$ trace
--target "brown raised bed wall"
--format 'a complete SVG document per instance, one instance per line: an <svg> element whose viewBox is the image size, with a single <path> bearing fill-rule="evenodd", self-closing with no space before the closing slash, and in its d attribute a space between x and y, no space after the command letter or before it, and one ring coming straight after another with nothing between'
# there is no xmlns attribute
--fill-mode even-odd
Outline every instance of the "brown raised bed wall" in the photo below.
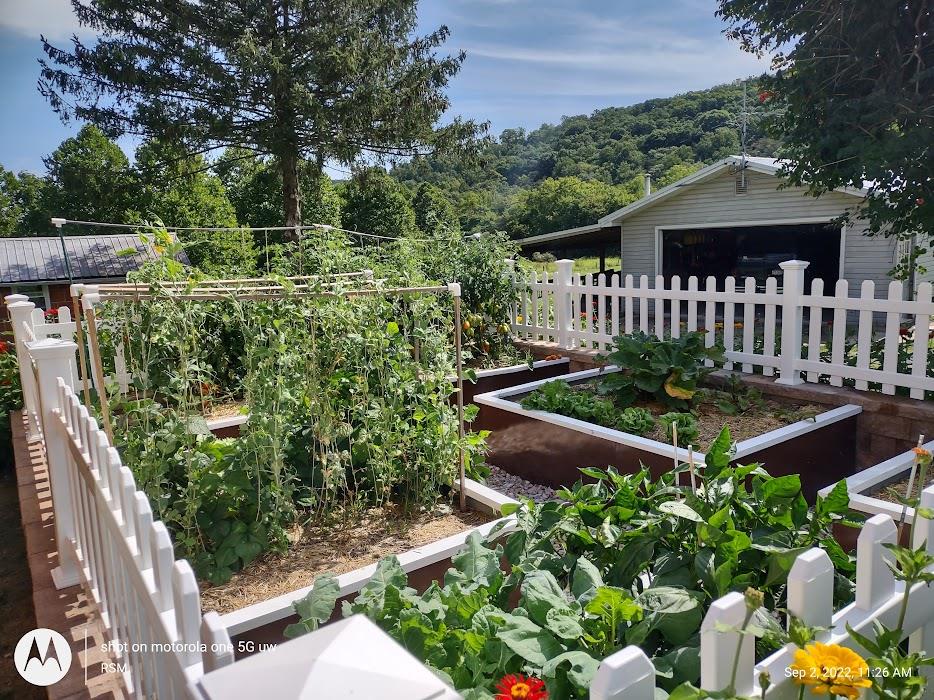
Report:
<svg viewBox="0 0 934 700"><path fill-rule="evenodd" d="M916 445L919 434L934 435L934 401L926 401L872 392L812 383L790 386L776 384L773 378L760 375L742 374L743 381L759 389L764 395L800 403L810 403L833 407L849 404L860 405L864 411L857 417L855 455L856 471L867 468L908 450ZM553 353L570 359L570 373L599 367L599 352L586 350L574 351L561 350L553 343L516 342L517 346L537 357ZM714 381L728 373L718 372L711 375Z"/></svg>
<svg viewBox="0 0 934 700"><path fill-rule="evenodd" d="M621 473L634 473L643 465L647 466L655 479L672 468L673 459L536 419L489 406L484 406L492 433L488 440L490 450L486 461L527 480L553 487L569 486L582 477L579 468L615 466ZM812 503L819 489L854 473L856 417L837 422L741 458L740 463L762 462L772 476L800 473L804 494Z"/></svg>

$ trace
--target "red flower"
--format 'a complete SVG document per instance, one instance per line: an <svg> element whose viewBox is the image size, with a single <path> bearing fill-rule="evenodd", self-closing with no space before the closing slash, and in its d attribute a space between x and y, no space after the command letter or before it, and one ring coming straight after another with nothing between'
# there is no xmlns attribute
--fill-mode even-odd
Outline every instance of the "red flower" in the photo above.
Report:
<svg viewBox="0 0 934 700"><path fill-rule="evenodd" d="M497 685L496 690L495 700L547 700L548 695L543 681L537 678L524 676L520 674L510 674L503 677Z"/></svg>
<svg viewBox="0 0 934 700"><path fill-rule="evenodd" d="M8 352L9 348L8 343L5 341L0 341L0 354L4 354Z"/></svg>
<svg viewBox="0 0 934 700"><path fill-rule="evenodd" d="M758 98L760 103L764 103L768 100L774 97L775 93L770 90L765 90L758 93Z"/></svg>

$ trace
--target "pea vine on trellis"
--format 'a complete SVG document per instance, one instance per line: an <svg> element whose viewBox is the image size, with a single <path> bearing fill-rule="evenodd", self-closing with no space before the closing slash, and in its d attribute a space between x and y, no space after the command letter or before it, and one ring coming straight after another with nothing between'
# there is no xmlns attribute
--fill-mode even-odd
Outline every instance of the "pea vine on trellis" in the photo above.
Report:
<svg viewBox="0 0 934 700"><path fill-rule="evenodd" d="M303 518L319 520L390 502L412 509L431 509L449 489L456 475L462 449L468 474L482 468L483 435L460 435L457 414L451 404L453 363L451 300L415 294L386 294L378 281L369 281L365 296L351 296L358 278L324 278L251 280L201 294L211 283L195 278L182 285L142 279L135 295L117 289L98 306L100 358L107 373L116 374L121 356L130 378L123 393L116 382L107 388L114 433L124 459L174 535L179 554L191 560L200 576L219 583L266 550L286 547L288 528ZM206 407L219 400L239 402L250 415L238 438L218 439L211 434L203 417ZM250 289L280 288L281 294L250 293Z"/></svg>

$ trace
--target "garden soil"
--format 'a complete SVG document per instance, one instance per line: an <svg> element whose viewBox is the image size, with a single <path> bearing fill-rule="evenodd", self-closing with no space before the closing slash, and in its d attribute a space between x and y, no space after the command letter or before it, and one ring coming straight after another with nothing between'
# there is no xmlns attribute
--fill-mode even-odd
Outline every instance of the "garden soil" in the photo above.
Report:
<svg viewBox="0 0 934 700"><path fill-rule="evenodd" d="M292 534L294 542L285 554L269 553L251 564L225 584L214 586L202 583L202 608L222 614L311 585L317 576L326 572L341 574L375 563L383 557L404 552L464 531L490 521L493 516L470 511L463 513L456 510L450 513L407 515L391 507L370 509L361 515L327 525L312 525L296 528Z"/></svg>

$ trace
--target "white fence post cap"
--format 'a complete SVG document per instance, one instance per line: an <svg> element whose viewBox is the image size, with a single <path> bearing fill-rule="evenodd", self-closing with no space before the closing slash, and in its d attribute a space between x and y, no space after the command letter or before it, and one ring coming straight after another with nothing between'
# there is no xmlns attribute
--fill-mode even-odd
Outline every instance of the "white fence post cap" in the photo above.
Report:
<svg viewBox="0 0 934 700"><path fill-rule="evenodd" d="M53 338L46 338L41 340L25 342L25 344L32 356L37 359L69 358L73 357L78 347L75 342Z"/></svg>
<svg viewBox="0 0 934 700"><path fill-rule="evenodd" d="M807 261L804 261L795 259L779 263L779 267L784 270L802 270L808 267L811 264Z"/></svg>
<svg viewBox="0 0 934 700"><path fill-rule="evenodd" d="M452 282L447 285L449 293L454 297L461 297L461 284L456 282Z"/></svg>
<svg viewBox="0 0 934 700"><path fill-rule="evenodd" d="M4 299L7 305L11 305L17 303L28 302L28 296L21 294L12 294L4 296Z"/></svg>

